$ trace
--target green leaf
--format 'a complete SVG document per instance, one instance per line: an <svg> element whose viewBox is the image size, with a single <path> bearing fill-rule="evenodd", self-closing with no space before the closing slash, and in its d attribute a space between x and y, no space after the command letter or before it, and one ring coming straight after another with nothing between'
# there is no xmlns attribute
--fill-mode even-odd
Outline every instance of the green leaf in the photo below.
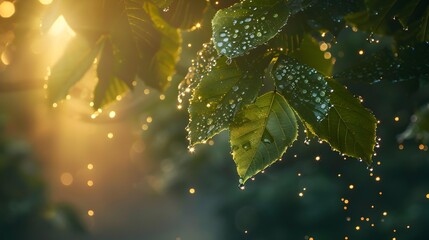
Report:
<svg viewBox="0 0 429 240"><path fill-rule="evenodd" d="M286 55L280 55L272 61L270 68L271 77L272 77L278 90L287 100L303 121L316 123L322 121L327 115L331 105L330 102L330 95L331 89L328 85L323 75L319 73L313 68L301 63Z"/></svg>
<svg viewBox="0 0 429 240"><path fill-rule="evenodd" d="M175 67L180 57L182 40L181 33L178 29L173 28L168 25L160 15L156 6L146 1L144 8L151 18L156 28L160 34L160 42L159 47L154 55L147 64L141 66L139 70L139 75L148 85L164 91L168 86L171 79L175 72Z"/></svg>
<svg viewBox="0 0 429 240"><path fill-rule="evenodd" d="M287 102L282 96L275 92L269 92L257 98L256 102L246 106L238 113L230 127L231 132L230 137L233 158L237 166L237 170L243 184L244 182L282 157L288 146L292 144L297 138L298 125L293 111Z"/></svg>
<svg viewBox="0 0 429 240"><path fill-rule="evenodd" d="M362 106L359 100L354 97L341 85L332 80L328 81L330 87L334 90L331 94L331 100L332 106L327 117L321 122L305 122L307 128L313 131L320 139L329 143L331 147L341 153L349 156L358 158L363 160L368 164L372 163L372 158L376 141L376 119L369 111Z"/></svg>
<svg viewBox="0 0 429 240"><path fill-rule="evenodd" d="M187 30L192 30L196 24L201 22L206 11L209 3L205 0L175 0L167 7L166 7L162 13L163 18L173 27L182 29Z"/></svg>
<svg viewBox="0 0 429 240"><path fill-rule="evenodd" d="M93 108L97 110L98 109L116 100L116 97L128 91L128 86L122 81L116 78L116 72L117 62L114 55L112 45L110 39L106 39L103 45L97 69L98 82L94 91L94 103Z"/></svg>
<svg viewBox="0 0 429 240"><path fill-rule="evenodd" d="M48 81L48 98L50 103L56 102L66 97L70 88L81 79L92 65L96 56L97 56L100 50L101 44L98 44L91 48L88 44L86 40L78 36L76 36L70 40L65 51L60 59L55 64L52 68Z"/></svg>
<svg viewBox="0 0 429 240"><path fill-rule="evenodd" d="M219 10L215 15L212 21L213 39L216 48L219 54L232 58L242 55L273 38L286 23L290 15L300 11L303 7L300 1L264 0L266 1L248 0L244 0L228 8Z"/></svg>
<svg viewBox="0 0 429 240"><path fill-rule="evenodd" d="M207 65L202 65L199 69L208 69L203 73L199 72L201 78L200 82L193 92L192 98L190 101L189 112L190 118L188 128L189 137L191 145L204 142L223 130L227 129L236 113L244 105L254 101L260 89L264 75L263 69L246 64L239 65L238 60L229 62L226 57L221 57L204 62Z"/></svg>

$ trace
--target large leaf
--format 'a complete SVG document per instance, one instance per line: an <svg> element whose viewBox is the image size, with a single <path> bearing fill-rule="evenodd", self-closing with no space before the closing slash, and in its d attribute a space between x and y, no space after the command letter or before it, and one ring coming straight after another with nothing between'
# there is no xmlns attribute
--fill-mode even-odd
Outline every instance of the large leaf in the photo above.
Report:
<svg viewBox="0 0 429 240"><path fill-rule="evenodd" d="M286 23L290 15L295 13L303 8L300 0L291 1L273 0L258 1L256 0L244 0L228 8L219 10L214 17L212 21L213 35L213 39L216 48L219 54L224 55L230 58L240 56L255 48L273 38Z"/></svg>
<svg viewBox="0 0 429 240"><path fill-rule="evenodd" d="M320 122L326 117L330 108L330 95L331 89L328 85L323 75L319 73L314 69L306 65L301 63L290 57L285 55L281 55L278 57L273 59L270 72L272 77L275 81L275 84L278 89L285 97L304 122Z"/></svg>
<svg viewBox="0 0 429 240"><path fill-rule="evenodd" d="M117 95L118 96L129 90L128 89L127 85L116 77L116 73L117 61L114 56L113 49L110 39L106 39L103 45L97 69L98 82L94 92L94 103L93 108L98 109L111 102L116 100Z"/></svg>
<svg viewBox="0 0 429 240"><path fill-rule="evenodd" d="M99 52L101 44L98 44L91 48L88 44L86 40L78 36L76 36L70 40L65 51L60 59L55 64L52 68L48 81L48 96L49 102L53 103L65 98L70 88L84 76L93 63L95 58Z"/></svg>
<svg viewBox="0 0 429 240"><path fill-rule="evenodd" d="M330 79L328 82L333 91L331 95L331 100L332 106L326 118L321 122L315 122L307 121L306 123L307 127L321 139L329 143L332 148L346 155L364 160L369 165L372 161L372 157L374 153L374 148L376 140L376 119L369 111L362 106L359 100L354 97L341 85Z"/></svg>
<svg viewBox="0 0 429 240"><path fill-rule="evenodd" d="M198 143L204 142L223 130L227 129L236 113L242 106L251 102L256 98L262 84L262 79L264 75L263 69L246 64L239 65L236 60L229 63L227 57L221 57L215 60L207 62L208 66L201 66L206 69L210 69L205 74L201 76L201 81L196 88L190 101L189 112L190 118L188 127L189 137L191 145Z"/></svg>
<svg viewBox="0 0 429 240"><path fill-rule="evenodd" d="M238 173L243 183L251 177L272 164L277 160L282 157L288 146L292 144L297 138L298 125L293 111L283 97L275 92L270 92L258 97L255 103L248 105L239 112L230 128L231 133L230 138L233 158L237 166Z"/></svg>
<svg viewBox="0 0 429 240"><path fill-rule="evenodd" d="M201 23L205 12L207 11L208 1L204 0L174 0L168 7L164 8L162 15L171 26L182 29L187 30L191 30L197 23Z"/></svg>

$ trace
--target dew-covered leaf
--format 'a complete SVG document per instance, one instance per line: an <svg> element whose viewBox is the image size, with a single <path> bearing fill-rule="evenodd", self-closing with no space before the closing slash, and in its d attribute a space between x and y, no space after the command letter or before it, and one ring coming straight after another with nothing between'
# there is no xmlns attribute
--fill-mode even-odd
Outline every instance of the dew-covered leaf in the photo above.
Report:
<svg viewBox="0 0 429 240"><path fill-rule="evenodd" d="M175 0L170 4L164 8L162 14L163 18L173 27L182 29L187 30L191 30L196 24L201 22L206 11L209 3L205 0Z"/></svg>
<svg viewBox="0 0 429 240"><path fill-rule="evenodd" d="M48 80L48 96L49 102L53 103L65 98L70 88L82 78L91 66L99 52L102 44L98 44L92 47L89 46L86 40L76 35L68 44L65 51L60 59L55 64L52 68Z"/></svg>
<svg viewBox="0 0 429 240"><path fill-rule="evenodd" d="M248 179L272 164L282 156L288 147L296 140L298 128L296 117L293 111L283 96L275 92L270 92L261 96L252 104L245 106L236 116L230 128L230 139L233 158L237 166L238 173L243 183Z"/></svg>
<svg viewBox="0 0 429 240"><path fill-rule="evenodd" d="M302 0L283 1L281 0L267 0L263 1L249 0L244 0L239 3L235 4L228 8L222 9L217 12L212 21L213 39L217 50L219 54L232 58L242 55L273 38L282 28L287 22L289 16L303 9Z"/></svg>
<svg viewBox="0 0 429 240"><path fill-rule="evenodd" d="M117 60L114 55L113 48L110 39L106 39L103 44L103 46L98 63L97 70L98 82L94 91L94 103L93 108L97 110L98 109L116 100L116 97L128 91L127 85L116 77L116 72Z"/></svg>
<svg viewBox="0 0 429 240"><path fill-rule="evenodd" d="M372 113L363 107L358 99L352 96L341 84L337 83L333 80L328 80L328 84L333 90L330 99L332 106L326 118L321 122L305 122L308 128L322 140L327 142L334 149L345 155L361 159L368 164L372 163L372 158L376 141L376 120Z"/></svg>
<svg viewBox="0 0 429 240"><path fill-rule="evenodd" d="M193 92L196 87L200 82L204 75L206 75L216 63L216 59L218 58L217 53L211 42L203 44L203 48L199 51L197 53L196 59L193 59L191 65L188 70L188 73L178 87L178 100L180 107L183 102L183 99L188 95Z"/></svg>
<svg viewBox="0 0 429 240"><path fill-rule="evenodd" d="M236 62L240 59L229 62L225 56L210 61L206 61L206 65L199 66L198 70L203 69L204 73L200 75L201 79L200 82L193 92L192 98L190 101L189 112L190 118L188 127L189 137L191 145L198 143L204 142L223 130L227 129L236 113L243 106L253 101L256 97L260 89L264 75L263 68L259 68L248 64L240 64Z"/></svg>
<svg viewBox="0 0 429 240"><path fill-rule="evenodd" d="M278 90L287 100L303 121L308 122L321 122L327 115L330 108L330 95L331 89L328 85L323 75L319 73L313 68L301 63L290 57L285 55L281 55L273 59L270 68L271 77L272 77Z"/></svg>
<svg viewBox="0 0 429 240"><path fill-rule="evenodd" d="M418 43L412 46L400 46L395 54L389 49L383 49L371 55L364 57L360 62L346 70L334 74L335 78L342 81L356 81L370 83L377 83L383 81L393 82L406 81L418 81L429 77L429 50L429 43Z"/></svg>

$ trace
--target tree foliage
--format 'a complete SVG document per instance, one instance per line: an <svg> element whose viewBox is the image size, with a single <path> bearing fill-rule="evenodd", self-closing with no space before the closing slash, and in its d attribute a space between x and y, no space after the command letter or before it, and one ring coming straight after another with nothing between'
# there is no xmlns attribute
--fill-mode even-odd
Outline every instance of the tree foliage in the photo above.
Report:
<svg viewBox="0 0 429 240"><path fill-rule="evenodd" d="M242 183L280 159L286 150L296 139L299 124L309 137L316 137L327 143L336 151L371 164L376 142L376 117L340 83L355 80L372 83L382 81L424 81L429 75L427 57L429 31L428 27L429 5L427 1L417 0L336 1L328 0L243 0L239 1L171 0L137 0L109 1L63 0L58 2L60 10L77 34L58 63L52 68L49 83L50 101L55 102L64 97L69 89L80 79L97 58L98 83L94 93L94 109L101 108L135 85L135 80L141 80L146 85L162 91L168 87L174 74L181 50L183 32L195 30L206 13L215 12L211 22L212 36L198 53L179 87L179 105L185 105L188 98L189 123L187 128L190 147L207 141L222 131L229 130L232 153ZM365 58L360 64L339 72L331 73L335 60L326 49L336 45L336 36L349 27L366 32L370 43L378 44L381 37L393 37L394 45Z"/></svg>

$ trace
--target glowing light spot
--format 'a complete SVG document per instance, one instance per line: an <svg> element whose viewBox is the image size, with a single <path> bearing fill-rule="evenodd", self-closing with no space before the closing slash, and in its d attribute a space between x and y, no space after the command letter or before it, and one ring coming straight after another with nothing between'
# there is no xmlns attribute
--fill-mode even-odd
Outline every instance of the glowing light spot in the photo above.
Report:
<svg viewBox="0 0 429 240"><path fill-rule="evenodd" d="M381 180L381 179L378 175L375 179L376 182L377 180L377 182Z"/></svg>
<svg viewBox="0 0 429 240"><path fill-rule="evenodd" d="M150 89L144 89L144 94L146 95L150 94Z"/></svg>
<svg viewBox="0 0 429 240"><path fill-rule="evenodd" d="M349 189L352 189L350 190L354 189L354 185L350 184L352 185L349 185Z"/></svg>
<svg viewBox="0 0 429 240"><path fill-rule="evenodd" d="M59 105L57 103L53 103L52 106L54 108L55 108Z"/></svg>
<svg viewBox="0 0 429 240"><path fill-rule="evenodd" d="M1 55L0 57L1 61L4 65L8 65L10 64L10 60L8 55L5 50Z"/></svg>
<svg viewBox="0 0 429 240"><path fill-rule="evenodd" d="M312 237L310 237L309 240L316 240Z"/></svg>
<svg viewBox="0 0 429 240"><path fill-rule="evenodd" d="M190 188L189 191L190 194L195 194L196 192L197 191L193 188Z"/></svg>
<svg viewBox="0 0 429 240"><path fill-rule="evenodd" d="M330 59L332 56L330 52L325 52L324 55L324 59Z"/></svg>
<svg viewBox="0 0 429 240"><path fill-rule="evenodd" d="M91 217L94 216L94 214L95 214L93 210L88 210L87 214L89 214L87 215Z"/></svg>
<svg viewBox="0 0 429 240"><path fill-rule="evenodd" d="M110 140L111 139L114 137L113 132L112 134L111 132L107 134L107 136Z"/></svg>
<svg viewBox="0 0 429 240"><path fill-rule="evenodd" d="M427 193L426 196L427 199L429 199L429 193Z"/></svg>
<svg viewBox="0 0 429 240"><path fill-rule="evenodd" d="M151 123L153 119L152 120L152 116L151 118L150 116L146 118L146 122L149 123Z"/></svg>
<svg viewBox="0 0 429 240"><path fill-rule="evenodd" d="M198 30L199 27L200 29L202 25L200 24L202 23L196 23L195 26Z"/></svg>
<svg viewBox="0 0 429 240"><path fill-rule="evenodd" d="M146 131L147 129L148 131L149 126L147 124L143 124L142 126L142 130Z"/></svg>
<svg viewBox="0 0 429 240"><path fill-rule="evenodd" d="M93 167L93 163L92 165L91 163L87 165L87 169L90 170L92 170L94 166Z"/></svg>
<svg viewBox="0 0 429 240"><path fill-rule="evenodd" d="M165 95L163 94L162 93L159 97L160 100L165 100Z"/></svg>
<svg viewBox="0 0 429 240"><path fill-rule="evenodd" d="M344 203L347 204L349 203L349 200L345 199L347 200L344 200Z"/></svg>
<svg viewBox="0 0 429 240"><path fill-rule="evenodd" d="M39 0L40 3L44 5L48 5L52 3L54 1L52 0Z"/></svg>
<svg viewBox="0 0 429 240"><path fill-rule="evenodd" d="M404 149L404 145L403 144L399 144L399 147L398 145L399 150L403 150Z"/></svg>
<svg viewBox="0 0 429 240"><path fill-rule="evenodd" d="M190 147L189 150L190 153L194 153L195 152L195 148L194 147Z"/></svg>
<svg viewBox="0 0 429 240"><path fill-rule="evenodd" d="M60 180L63 185L68 186L72 184L74 179L73 178L72 174L71 174L67 172L63 173L62 173L60 177Z"/></svg>
<svg viewBox="0 0 429 240"><path fill-rule="evenodd" d="M181 110L183 107L183 106L179 104L178 106L177 104L177 109Z"/></svg>
<svg viewBox="0 0 429 240"><path fill-rule="evenodd" d="M400 118L396 116L395 118L394 116L394 121L397 122L401 119Z"/></svg>
<svg viewBox="0 0 429 240"><path fill-rule="evenodd" d="M91 107L95 106L94 105L94 102L90 102L89 105Z"/></svg>
<svg viewBox="0 0 429 240"><path fill-rule="evenodd" d="M66 21L64 17L61 14L52 25L48 32L48 34L53 35L59 35L63 33L66 33L71 36L75 36L76 34L69 26Z"/></svg>
<svg viewBox="0 0 429 240"><path fill-rule="evenodd" d="M8 18L13 16L15 12L15 6L13 2L8 1L4 1L0 3L0 16L4 18Z"/></svg>
<svg viewBox="0 0 429 240"><path fill-rule="evenodd" d="M326 51L328 49L328 45L324 42L322 44L321 42L319 49L320 47L320 51Z"/></svg>
<svg viewBox="0 0 429 240"><path fill-rule="evenodd" d="M364 51L363 50L359 50L358 53L359 55L363 55L364 53Z"/></svg>
<svg viewBox="0 0 429 240"><path fill-rule="evenodd" d="M356 226L355 228L358 232L360 230L360 226Z"/></svg>
<svg viewBox="0 0 429 240"><path fill-rule="evenodd" d="M94 183L92 180L88 180L87 183L88 186L91 187L95 184Z"/></svg>
<svg viewBox="0 0 429 240"><path fill-rule="evenodd" d="M387 212L383 212L382 214L383 216L387 216L389 214Z"/></svg>
<svg viewBox="0 0 429 240"><path fill-rule="evenodd" d="M305 195L301 192L297 195L299 195L299 197L303 197Z"/></svg>
<svg viewBox="0 0 429 240"><path fill-rule="evenodd" d="M419 150L424 150L425 149L425 145L423 144L419 144L419 148L418 146Z"/></svg>
<svg viewBox="0 0 429 240"><path fill-rule="evenodd" d="M113 118L112 119L116 117L116 112L114 111L110 111L109 114L109 118Z"/></svg>
<svg viewBox="0 0 429 240"><path fill-rule="evenodd" d="M320 156L316 156L315 159L317 161L321 160L320 159Z"/></svg>

